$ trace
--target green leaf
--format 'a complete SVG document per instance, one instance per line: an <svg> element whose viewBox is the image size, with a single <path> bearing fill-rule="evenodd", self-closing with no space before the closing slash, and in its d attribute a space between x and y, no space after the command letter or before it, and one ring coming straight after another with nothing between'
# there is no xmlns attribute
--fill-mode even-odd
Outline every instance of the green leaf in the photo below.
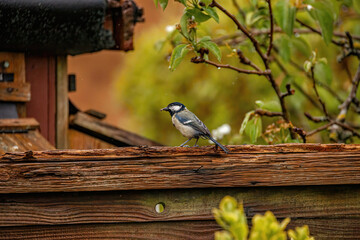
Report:
<svg viewBox="0 0 360 240"><path fill-rule="evenodd" d="M308 59L311 54L311 48L308 42L302 37L294 37L296 38L292 38L291 41L292 46L299 51Z"/></svg>
<svg viewBox="0 0 360 240"><path fill-rule="evenodd" d="M304 64L303 69L304 67L305 72L310 72L310 71L312 67L312 62L311 62L307 60L304 62Z"/></svg>
<svg viewBox="0 0 360 240"><path fill-rule="evenodd" d="M206 7L210 5L212 2L212 0L201 0L201 2L205 4Z"/></svg>
<svg viewBox="0 0 360 240"><path fill-rule="evenodd" d="M329 65L323 62L324 61L320 61L315 65L314 70L314 77L319 81L327 83L329 85L331 84L332 80L332 71Z"/></svg>
<svg viewBox="0 0 360 240"><path fill-rule="evenodd" d="M221 59L222 55L220 50L216 43L215 43L211 41L206 41L207 40L203 41L200 41L199 43L200 47L203 47L207 49L216 57L219 62L221 61Z"/></svg>
<svg viewBox="0 0 360 240"><path fill-rule="evenodd" d="M243 135L245 129L251 116L254 112L255 111L251 111L247 113L246 114L241 125L241 127L239 131L240 135Z"/></svg>
<svg viewBox="0 0 360 240"><path fill-rule="evenodd" d="M168 4L168 0L154 0L156 7L159 2L161 7L164 11L165 10Z"/></svg>
<svg viewBox="0 0 360 240"><path fill-rule="evenodd" d="M174 0L178 2L179 2L185 6L186 6L186 0Z"/></svg>
<svg viewBox="0 0 360 240"><path fill-rule="evenodd" d="M291 57L291 42L289 38L290 37L284 36L279 39L278 38L279 46L279 53L280 57L286 62L289 62Z"/></svg>
<svg viewBox="0 0 360 240"><path fill-rule="evenodd" d="M204 8L204 11L212 18L218 23L219 23L219 17L217 13L214 8L209 7L205 7L207 8Z"/></svg>
<svg viewBox="0 0 360 240"><path fill-rule="evenodd" d="M176 69L176 68L180 63L188 52L190 50L188 49L186 44L181 44L177 46L176 46L173 51L171 57L170 61L170 65L169 67L172 71Z"/></svg>
<svg viewBox="0 0 360 240"><path fill-rule="evenodd" d="M206 20L210 19L210 16L202 12L200 9L196 8L191 8L193 9L188 9L187 8L186 13L190 19L191 18L194 17L196 22L200 23L203 22L208 21Z"/></svg>
<svg viewBox="0 0 360 240"><path fill-rule="evenodd" d="M250 141L252 144L256 143L258 137L260 137L262 133L262 121L260 116L259 115L255 115L248 123L246 128L245 129L245 134L250 137Z"/></svg>
<svg viewBox="0 0 360 240"><path fill-rule="evenodd" d="M188 26L188 20L189 18L187 14L185 13L184 13L180 20L180 25L182 34L187 38L189 38L188 28L187 24Z"/></svg>
<svg viewBox="0 0 360 240"><path fill-rule="evenodd" d="M318 1L313 3L311 6L314 7L309 10L309 11L313 11L313 14L309 14L319 23L322 34L322 36L326 44L330 43L332 39L333 31L334 18L335 14L332 9L330 1Z"/></svg>
<svg viewBox="0 0 360 240"><path fill-rule="evenodd" d="M296 7L292 7L289 3L289 0L280 0L275 4L274 11L274 16L277 23L287 35L291 36L293 33L294 23L295 21Z"/></svg>
<svg viewBox="0 0 360 240"><path fill-rule="evenodd" d="M281 111L281 107L278 101L273 100L271 101L267 101L263 103L262 109L263 109L273 112L279 112Z"/></svg>

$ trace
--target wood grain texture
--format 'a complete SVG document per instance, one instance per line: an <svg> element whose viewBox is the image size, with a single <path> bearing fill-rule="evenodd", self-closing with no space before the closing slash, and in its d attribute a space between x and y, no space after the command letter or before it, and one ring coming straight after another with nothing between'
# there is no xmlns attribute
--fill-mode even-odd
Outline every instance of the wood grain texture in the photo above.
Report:
<svg viewBox="0 0 360 240"><path fill-rule="evenodd" d="M157 240L161 239L172 240L182 240L187 239L191 240L214 239L214 232L220 230L218 225L213 221L182 221L180 222L166 222L144 223L99 224L62 225L54 226L39 226L17 227L6 227L0 228L0 239L6 240L10 239L14 240L47 239L57 240L68 239L135 239ZM342 219L335 219L334 221L313 219L293 219L288 226L292 229L297 226L302 226L306 224L310 225L310 233L317 240L330 240L359 239L360 233L360 223L359 219L346 218Z"/></svg>
<svg viewBox="0 0 360 240"><path fill-rule="evenodd" d="M0 84L0 101L21 102L26 102L30 101L31 96L30 89L30 84L28 83L8 82L3 82L1 83Z"/></svg>
<svg viewBox="0 0 360 240"><path fill-rule="evenodd" d="M38 150L51 149L55 149L40 133L38 130L29 130L28 132L20 133L0 133L0 154L4 154L6 152L20 152L33 150L34 151Z"/></svg>
<svg viewBox="0 0 360 240"><path fill-rule="evenodd" d="M160 146L161 144L151 140L125 130L116 127L106 123L101 120L97 119L86 114L81 112L79 112L73 116L70 122L71 126L76 129L97 137L97 138L102 139L114 145L119 146L137 146L141 145L154 146Z"/></svg>
<svg viewBox="0 0 360 240"><path fill-rule="evenodd" d="M68 84L67 61L67 56L56 56L56 84L55 88L56 90L56 118L55 122L56 126L56 148L60 149L64 149L68 147L68 136L69 114Z"/></svg>
<svg viewBox="0 0 360 240"><path fill-rule="evenodd" d="M213 220L212 209L219 206L220 200L227 195L235 197L239 202L243 202L247 216L252 217L256 214L263 214L268 210L272 211L278 218L290 217L294 219L311 218L332 220L346 218L360 219L360 186L322 186L261 188L225 188L203 189L173 190L131 191L89 192L77 193L25 194L0 194L0 226L53 225L97 223L144 222L160 222L200 220ZM161 202L165 205L164 212L158 214L155 210L155 205Z"/></svg>
<svg viewBox="0 0 360 240"><path fill-rule="evenodd" d="M280 186L317 185L360 184L360 152L357 145L345 146L341 145L337 146L317 145L318 149L323 151L315 151L306 145L295 145L295 151L291 152L291 144L287 151L276 152L276 145L272 148L266 147L261 154L262 146L256 146L250 153L251 146L229 146L231 154L225 154L211 147L193 148L145 147L138 147L107 150L75 150L51 151L28 153L9 153L2 156L0 160L0 175L10 176L0 182L0 193L50 192L79 191L133 190L220 187ZM339 152L339 148L345 149ZM326 147L329 151L324 151Z"/></svg>
<svg viewBox="0 0 360 240"><path fill-rule="evenodd" d="M15 119L0 119L0 130L12 130L14 129L19 130L17 129L24 130L29 130L38 129L39 127L39 123L33 118L17 118Z"/></svg>
<svg viewBox="0 0 360 240"><path fill-rule="evenodd" d="M136 223L114 224L96 224L80 225L58 226L37 226L27 227L5 228L0 228L0 239L13 239L11 240L19 239L23 240L36 239L51 239L55 240L60 239L77 239L81 240L86 239L134 239L155 240L164 239L168 240L189 239L194 239L198 240L214 238L214 230L219 228L214 221L193 221L191 222L184 222L162 223L164 222L142 224Z"/></svg>
<svg viewBox="0 0 360 240"><path fill-rule="evenodd" d="M81 132L77 130L70 128L68 131L68 148L71 149L104 149L117 148L117 146L111 144L89 135Z"/></svg>

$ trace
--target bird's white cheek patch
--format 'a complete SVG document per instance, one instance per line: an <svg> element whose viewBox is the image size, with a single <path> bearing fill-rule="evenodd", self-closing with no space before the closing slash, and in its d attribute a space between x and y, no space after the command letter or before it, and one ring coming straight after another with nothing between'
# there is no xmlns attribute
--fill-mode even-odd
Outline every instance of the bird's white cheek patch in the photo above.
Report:
<svg viewBox="0 0 360 240"><path fill-rule="evenodd" d="M174 112L176 112L180 110L181 108L181 106L171 106L170 109Z"/></svg>

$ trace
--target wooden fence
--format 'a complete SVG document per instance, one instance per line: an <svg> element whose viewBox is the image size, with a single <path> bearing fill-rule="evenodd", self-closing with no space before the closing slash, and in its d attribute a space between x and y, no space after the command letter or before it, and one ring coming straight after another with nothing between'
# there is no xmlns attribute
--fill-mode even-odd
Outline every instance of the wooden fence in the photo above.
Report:
<svg viewBox="0 0 360 240"><path fill-rule="evenodd" d="M243 202L248 218L270 209L280 220L288 216L292 219L289 227L309 225L311 233L318 239L360 239L360 145L350 145L293 144L270 146L229 146L230 154L226 154L212 147L189 148L153 147L139 147L104 150L63 150L17 153L8 153L0 157L0 239L209 239L213 239L214 231L220 229L213 219L210 209L217 207L223 196L230 195ZM163 212L156 211L159 205L165 208Z"/></svg>

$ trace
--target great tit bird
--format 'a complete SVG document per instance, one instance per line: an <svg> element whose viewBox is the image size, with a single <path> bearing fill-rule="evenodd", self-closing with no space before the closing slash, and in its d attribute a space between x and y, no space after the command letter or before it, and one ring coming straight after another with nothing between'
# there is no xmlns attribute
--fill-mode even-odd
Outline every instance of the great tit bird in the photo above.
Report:
<svg viewBox="0 0 360 240"><path fill-rule="evenodd" d="M179 146L181 147L183 146L192 139L195 138L196 142L194 146L198 146L197 143L200 136L205 139L209 139L222 149L225 153L229 153L228 149L219 143L211 136L210 132L203 122L193 113L186 108L182 103L177 102L173 102L166 107L161 109L161 111L168 111L172 117L172 121L173 125L177 128L184 137L189 139Z"/></svg>

